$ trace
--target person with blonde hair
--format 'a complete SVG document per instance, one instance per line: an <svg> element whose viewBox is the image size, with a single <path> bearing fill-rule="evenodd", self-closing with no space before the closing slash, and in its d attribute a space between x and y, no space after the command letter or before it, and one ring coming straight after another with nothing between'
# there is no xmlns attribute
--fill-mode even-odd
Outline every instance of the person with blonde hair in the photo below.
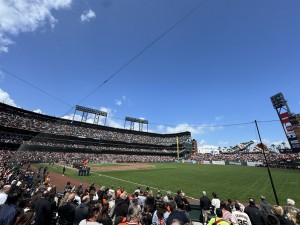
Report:
<svg viewBox="0 0 300 225"><path fill-rule="evenodd" d="M291 199L288 198L287 201L287 205L285 205L283 209L284 211L284 216L295 224L296 224L296 218L297 212L299 212L300 211L295 205L295 201Z"/></svg>
<svg viewBox="0 0 300 225"><path fill-rule="evenodd" d="M272 208L272 213L276 216L280 223L280 225L293 225L293 223L289 220L284 217L284 211L282 207L277 205L274 205Z"/></svg>
<svg viewBox="0 0 300 225"><path fill-rule="evenodd" d="M149 210L149 212L153 214L155 210L155 199L153 193L153 191L151 190L149 190L146 197L145 204L146 205L148 206Z"/></svg>
<svg viewBox="0 0 300 225"><path fill-rule="evenodd" d="M120 195L115 201L115 205L114 214L116 218L119 217L126 217L127 213L128 213L129 203L130 203L127 191L124 190Z"/></svg>

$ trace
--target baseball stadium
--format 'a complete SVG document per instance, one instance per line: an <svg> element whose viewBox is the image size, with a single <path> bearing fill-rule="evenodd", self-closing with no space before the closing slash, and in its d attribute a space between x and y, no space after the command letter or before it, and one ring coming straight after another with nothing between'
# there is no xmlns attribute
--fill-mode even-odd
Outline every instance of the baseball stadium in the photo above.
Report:
<svg viewBox="0 0 300 225"><path fill-rule="evenodd" d="M177 207L188 212L190 220L194 222L202 222L210 216L215 215L216 211L202 215L201 200L203 196L214 199L219 199L224 206L229 207L232 201L246 206L256 204L261 211L261 204L267 199L269 205L281 205L287 208L295 209L300 201L299 191L300 185L299 167L300 163L297 145L291 144L291 149L286 148L276 152L262 143L255 145L256 151L249 151L249 146L254 142L241 143L234 147L218 154L205 153L200 155L197 150L197 141L191 139L191 133L187 131L178 133L166 134L151 133L143 130L148 121L129 117L125 117L125 122L130 123L130 129L115 128L97 124L99 116L107 116L103 112L80 106L76 106L76 112L82 112L81 121L64 119L41 114L0 103L1 163L1 185L4 193L5 187L17 185L23 191L22 196L32 197L37 190L52 190L52 198L59 196L61 201L72 193L76 193L80 198L88 193L95 202L103 204L109 201L117 201L120 196L112 196L118 189L123 193L127 193L131 201L136 198L144 200L142 208L146 208L147 202L151 197L157 202L163 201L165 197L173 198L178 205L178 198L187 202ZM274 95L271 99L280 119L289 112L280 112L281 108L285 107L286 102L280 93L281 99L274 103ZM51 218L52 224L59 224L60 218L58 213ZM94 124L85 122L88 114L94 114ZM289 125L287 119L281 119L284 127ZM134 130L134 123L139 123L139 130ZM293 121L293 125L297 128L298 124ZM291 120L296 116L290 115ZM55 212L59 211L59 204Z"/></svg>
<svg viewBox="0 0 300 225"><path fill-rule="evenodd" d="M300 0L283 1L199 0L19 0L0 0L0 225L300 225L300 100L299 96L300 70Z"/></svg>

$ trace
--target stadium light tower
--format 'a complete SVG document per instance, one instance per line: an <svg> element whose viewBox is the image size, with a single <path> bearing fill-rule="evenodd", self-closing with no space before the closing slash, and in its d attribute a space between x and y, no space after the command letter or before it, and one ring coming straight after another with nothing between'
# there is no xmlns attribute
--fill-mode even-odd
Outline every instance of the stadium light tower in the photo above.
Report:
<svg viewBox="0 0 300 225"><path fill-rule="evenodd" d="M271 101L273 106L277 113L285 133L291 149L288 150L292 152L300 152L300 123L298 119L299 114L297 115L293 114L290 110L286 101L282 93L279 93L271 97ZM288 151L287 149L284 149L280 151L283 153Z"/></svg>
<svg viewBox="0 0 300 225"><path fill-rule="evenodd" d="M81 122L85 122L87 121L87 117L89 113L96 115L94 117L94 124L98 124L99 120L100 115L101 116L104 116L105 118L104 126L106 124L107 112L105 112L89 108L77 105L76 106L75 111L73 117L73 121L76 113L76 111L81 111L82 113Z"/></svg>
<svg viewBox="0 0 300 225"><path fill-rule="evenodd" d="M148 120L140 119L129 117L125 117L124 130L126 126L126 123L127 121L130 122L130 130L134 130L134 124L137 122L139 125L139 131L143 131L143 128L145 124L147 127L147 133L148 131Z"/></svg>

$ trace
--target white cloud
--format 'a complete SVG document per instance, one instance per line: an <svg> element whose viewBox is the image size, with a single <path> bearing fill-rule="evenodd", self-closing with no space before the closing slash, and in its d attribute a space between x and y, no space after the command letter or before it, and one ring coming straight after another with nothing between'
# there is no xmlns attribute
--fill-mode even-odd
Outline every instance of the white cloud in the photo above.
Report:
<svg viewBox="0 0 300 225"><path fill-rule="evenodd" d="M36 113L44 114L41 109L37 109L35 110L32 111Z"/></svg>
<svg viewBox="0 0 300 225"><path fill-rule="evenodd" d="M85 12L80 16L82 17L80 17L82 22L89 22L92 18L96 17L96 15L94 11L90 10L89 10Z"/></svg>
<svg viewBox="0 0 300 225"><path fill-rule="evenodd" d="M15 101L11 99L8 93L4 91L0 88L0 102L2 102L9 105L17 107L15 106L18 106L13 102Z"/></svg>
<svg viewBox="0 0 300 225"><path fill-rule="evenodd" d="M181 124L179 124L174 127L167 127L166 130L167 133L175 133L189 131L193 133L195 132L196 134L197 129L196 129L193 127L189 126L189 124L185 123Z"/></svg>
<svg viewBox="0 0 300 225"><path fill-rule="evenodd" d="M115 100L115 105L120 106L122 105L122 101L120 100Z"/></svg>
<svg viewBox="0 0 300 225"><path fill-rule="evenodd" d="M215 120L219 121L223 119L225 117L223 116L215 116Z"/></svg>
<svg viewBox="0 0 300 225"><path fill-rule="evenodd" d="M0 29L0 53L2 52L7 53L8 51L8 46L14 43L14 42L9 39L3 35L2 31L1 33L1 27ZM1 19L1 15L0 17ZM1 22L0 25L1 26Z"/></svg>
<svg viewBox="0 0 300 225"><path fill-rule="evenodd" d="M128 104L126 105L132 105L130 99L129 100L126 96L122 96L121 99L116 99L115 101L115 105L120 106L121 106L126 103Z"/></svg>
<svg viewBox="0 0 300 225"><path fill-rule="evenodd" d="M70 7L72 0L0 0L0 52L8 52L8 46L14 43L11 39L11 35L15 36L22 32L31 32L35 31L39 27L48 24L53 28L57 22L57 19L54 18L51 12L53 10L57 10Z"/></svg>

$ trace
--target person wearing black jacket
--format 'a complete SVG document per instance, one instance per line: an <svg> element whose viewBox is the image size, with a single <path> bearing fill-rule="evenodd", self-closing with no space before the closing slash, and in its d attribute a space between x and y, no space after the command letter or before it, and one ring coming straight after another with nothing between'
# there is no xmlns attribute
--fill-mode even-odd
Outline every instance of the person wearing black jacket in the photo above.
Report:
<svg viewBox="0 0 300 225"><path fill-rule="evenodd" d="M173 220L177 219L178 220L183 224L186 224L190 222L190 218L188 213L185 211L181 210L177 208L177 203L175 201L171 201L170 200L169 205L171 212L168 217L166 221L166 225L171 225Z"/></svg>
<svg viewBox="0 0 300 225"><path fill-rule="evenodd" d="M202 193L202 197L200 197L200 219L199 217L200 222L207 223L207 220L208 216L210 213L211 200L206 196L206 192L204 190Z"/></svg>
<svg viewBox="0 0 300 225"><path fill-rule="evenodd" d="M75 208L75 215L73 225L79 225L79 224L83 219L87 219L89 206L90 206L90 196L88 195L86 195L82 197L82 203Z"/></svg>
<svg viewBox="0 0 300 225"><path fill-rule="evenodd" d="M182 201L182 194L181 196L182 192L183 191L179 190L178 189L177 194L174 199L176 203L178 208L180 209L184 209L184 205L185 206L183 199Z"/></svg>
<svg viewBox="0 0 300 225"><path fill-rule="evenodd" d="M75 216L75 209L77 206L74 201L75 197L75 193L71 193L68 197L67 201L62 205L58 208L59 224L62 225L73 225L74 220Z"/></svg>
<svg viewBox="0 0 300 225"><path fill-rule="evenodd" d="M50 225L51 223L52 217L52 213L51 204L49 200L48 201L49 193L48 191L44 191L42 194L42 197L35 202L34 206L36 214L36 216L33 224L36 225Z"/></svg>
<svg viewBox="0 0 300 225"><path fill-rule="evenodd" d="M248 215L252 224L259 225L264 225L266 224L265 217L262 211L256 206L255 201L253 198L250 198L249 201L249 205L246 207L245 208L244 212Z"/></svg>
<svg viewBox="0 0 300 225"><path fill-rule="evenodd" d="M126 217L127 213L128 213L129 203L129 199L126 191L124 191L120 196L120 197L116 199L115 208L115 209L114 213L116 218L119 217Z"/></svg>

